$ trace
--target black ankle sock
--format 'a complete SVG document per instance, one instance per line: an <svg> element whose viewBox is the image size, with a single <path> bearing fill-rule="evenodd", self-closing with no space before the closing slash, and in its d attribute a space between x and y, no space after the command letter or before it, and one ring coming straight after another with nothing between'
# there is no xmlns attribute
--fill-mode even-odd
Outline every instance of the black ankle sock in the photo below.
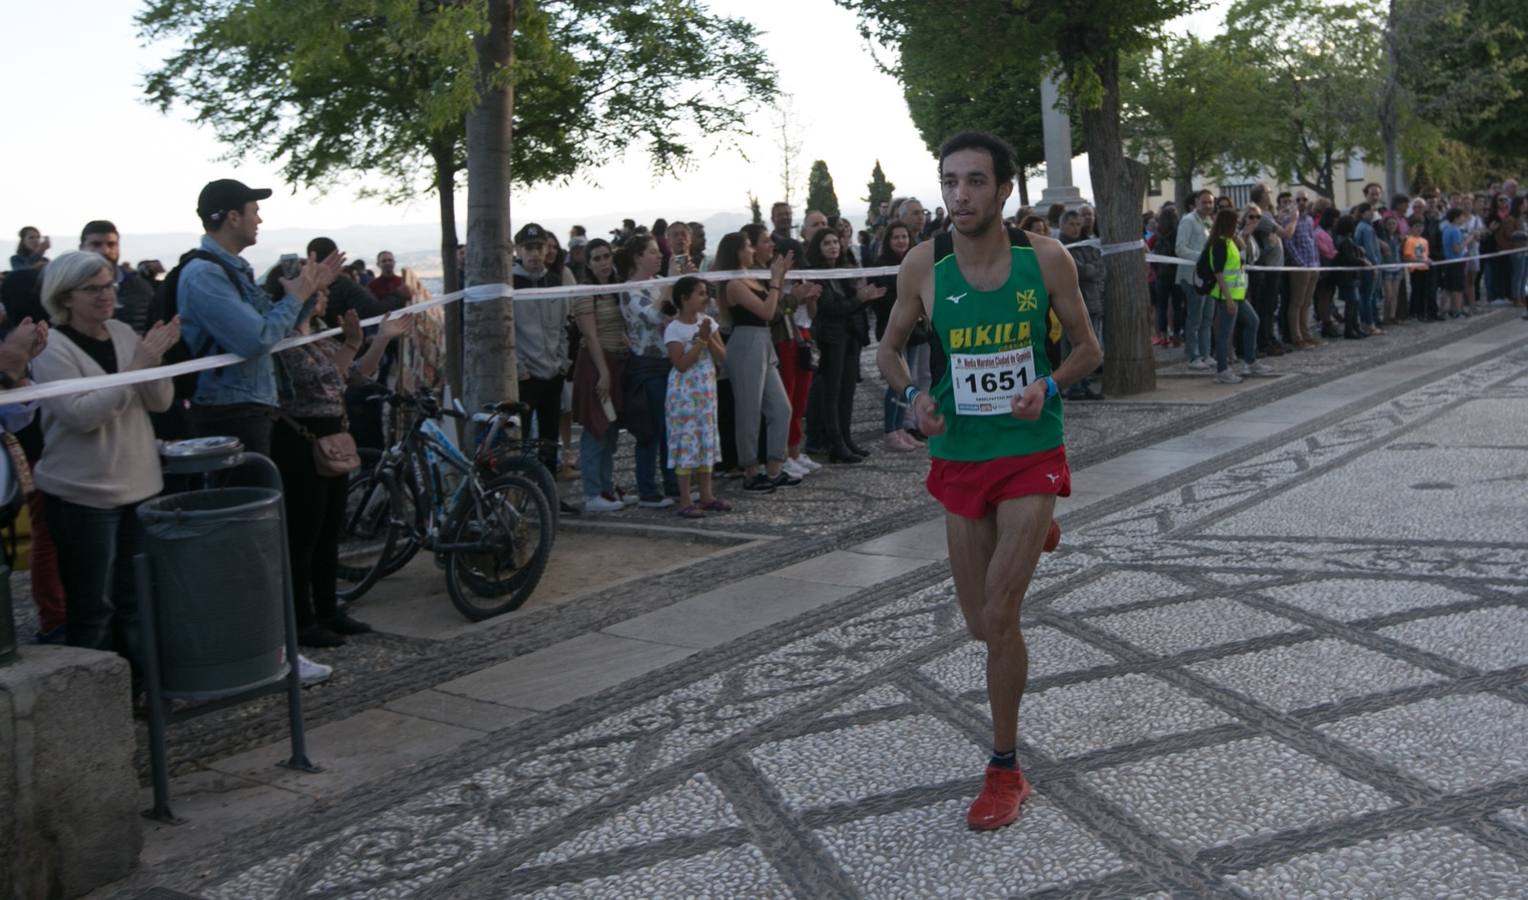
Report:
<svg viewBox="0 0 1528 900"><path fill-rule="evenodd" d="M1016 750L1011 750L1003 753L994 751L989 761L989 766L1007 769L1017 769Z"/></svg>

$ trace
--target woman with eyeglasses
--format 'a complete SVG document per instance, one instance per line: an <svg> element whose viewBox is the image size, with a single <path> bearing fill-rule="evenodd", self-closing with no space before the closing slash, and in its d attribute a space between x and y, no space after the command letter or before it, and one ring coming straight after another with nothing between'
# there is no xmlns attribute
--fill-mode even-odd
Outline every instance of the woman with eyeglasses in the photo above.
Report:
<svg viewBox="0 0 1528 900"><path fill-rule="evenodd" d="M48 523L55 542L67 606L66 640L69 645L116 652L135 659L137 607L133 562L141 543L142 530L136 511L138 504L163 490L161 468L149 413L167 410L174 396L171 378L100 389L43 400L44 450L34 470L35 486L45 494ZM46 350L34 362L35 381L46 382L154 368L180 336L179 318L154 324L141 339L127 324L114 320L118 274L113 264L94 252L75 251L63 254L44 269L41 300L54 325Z"/></svg>

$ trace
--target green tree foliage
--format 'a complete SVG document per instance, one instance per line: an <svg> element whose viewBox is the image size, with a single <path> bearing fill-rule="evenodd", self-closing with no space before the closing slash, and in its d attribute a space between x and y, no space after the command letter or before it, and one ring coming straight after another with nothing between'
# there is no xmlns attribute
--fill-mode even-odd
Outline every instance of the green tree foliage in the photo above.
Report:
<svg viewBox="0 0 1528 900"><path fill-rule="evenodd" d="M1411 186L1479 183L1528 158L1528 122L1522 114L1522 99L1528 91L1528 4L1495 0L1386 0L1387 39L1393 52L1394 68L1388 107L1381 103L1381 136L1400 143Z"/></svg>
<svg viewBox="0 0 1528 900"><path fill-rule="evenodd" d="M253 156L278 164L292 185L328 188L344 177L360 180L363 190L397 201L433 190L442 196L442 228L455 230L448 199L465 162L465 118L477 103L472 36L486 31L487 0L148 0L136 19L141 39L174 42L161 66L144 83L149 101L167 113L185 105L196 122L213 127L233 158ZM710 15L699 0L641 0L613 5L592 0L544 0L519 3L514 34L512 175L518 186L557 181L641 146L660 174L682 169L711 137L741 133L754 103L768 103L775 95L773 68L756 43L756 29L743 20Z"/></svg>
<svg viewBox="0 0 1528 900"><path fill-rule="evenodd" d="M867 197L860 198L868 203L869 216L872 220L876 217L880 204L891 200L894 195L895 185L886 179L881 164L877 158L871 174L871 178L867 185Z"/></svg>
<svg viewBox="0 0 1528 900"><path fill-rule="evenodd" d="M1127 147L1133 156L1148 163L1154 177L1169 177L1175 182L1179 207L1184 208L1195 175L1220 179L1256 163L1258 146L1246 138L1257 133L1263 113L1253 100L1258 86L1251 70L1236 64L1230 49L1221 43L1186 37L1165 36L1152 50L1135 53L1124 59L1122 77L1123 124Z"/></svg>
<svg viewBox="0 0 1528 900"><path fill-rule="evenodd" d="M839 205L832 177L824 160L815 160L811 167L808 180L808 193L806 203L807 208L822 211L826 216L840 216Z"/></svg>
<svg viewBox="0 0 1528 900"><path fill-rule="evenodd" d="M751 224L765 224L760 202L757 196L750 191L747 195L750 220Z"/></svg>
<svg viewBox="0 0 1528 900"><path fill-rule="evenodd" d="M1343 168L1357 152L1376 156L1381 148L1376 114L1383 89L1383 23L1373 2L1329 3L1324 0L1239 0L1228 10L1225 42L1238 61L1257 76L1258 85L1248 101L1269 114L1258 117L1263 127L1248 135L1256 141L1259 158L1280 176L1331 198Z"/></svg>
<svg viewBox="0 0 1528 900"><path fill-rule="evenodd" d="M1006 0L971 0L969 10L957 18L931 8L934 14L911 17L900 39L897 63L889 72L899 79L914 125L932 155L946 137L963 130L984 130L1000 136L1015 148L1016 161L1025 171L1044 162L1039 83L1042 75L1034 65L1026 63L1018 72L983 52L973 50L973 45L1012 47L1003 54L1010 57L1029 41L1027 24L1019 17L1004 14L1003 8L1012 5ZM995 41L993 31L1003 32Z"/></svg>
<svg viewBox="0 0 1528 900"><path fill-rule="evenodd" d="M1125 156L1121 131L1120 57L1150 46L1163 24L1204 5L1197 0L970 0L954 16L949 3L936 0L835 0L858 15L863 35L888 47L902 48L909 34L927 39L957 31L970 35L945 62L958 70L960 59L978 60L1011 81L1037 85L1048 72L1060 70L1059 84L1081 124L1102 236L1109 243L1138 240L1146 177L1146 166ZM1110 338L1105 346L1105 392L1129 394L1151 389L1156 382L1145 312L1149 307L1144 255L1118 252L1105 258L1108 272L1104 314L1110 323ZM977 20L982 27L970 30L966 21Z"/></svg>

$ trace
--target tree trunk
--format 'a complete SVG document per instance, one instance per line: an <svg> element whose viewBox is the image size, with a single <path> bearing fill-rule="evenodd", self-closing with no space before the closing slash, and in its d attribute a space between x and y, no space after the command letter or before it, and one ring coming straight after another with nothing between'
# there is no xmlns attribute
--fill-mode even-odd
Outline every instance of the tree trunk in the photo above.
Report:
<svg viewBox="0 0 1528 900"><path fill-rule="evenodd" d="M1404 180L1399 145L1399 113L1397 104L1399 60L1397 43L1398 15L1397 0L1389 0L1385 35L1386 63L1386 74L1380 107L1380 131L1384 149L1385 183L1385 203L1400 193Z"/></svg>
<svg viewBox="0 0 1528 900"><path fill-rule="evenodd" d="M1030 199L1027 185L1028 167L1021 167L1018 181L1019 197L1020 205L1025 207L1030 206Z"/></svg>
<svg viewBox="0 0 1528 900"><path fill-rule="evenodd" d="M458 243L454 197L456 164L451 147L431 149L436 169L436 184L440 215L442 279L445 292L449 293L460 289L462 274L457 264L456 250ZM462 351L463 303L447 304L444 310L445 346L445 379L453 397L462 397Z"/></svg>
<svg viewBox="0 0 1528 900"><path fill-rule="evenodd" d="M1185 214L1193 208L1193 202L1194 190L1192 186L1194 168L1190 165L1178 165L1173 172L1174 188L1174 199L1181 214Z"/></svg>
<svg viewBox="0 0 1528 900"><path fill-rule="evenodd" d="M468 199L466 286L502 284L510 281L511 269L509 226L512 89L502 75L512 63L512 40L515 0L488 0L489 32L475 37L479 102L467 119ZM518 399L512 300L505 298L463 305L464 338L463 401L469 414L485 404Z"/></svg>
<svg viewBox="0 0 1528 900"><path fill-rule="evenodd" d="M1141 241L1141 211L1147 179L1147 166L1124 155L1121 137L1118 51L1110 49L1096 68L1104 90L1099 108L1082 110L1082 122L1101 237L1104 245ZM1138 251L1115 253L1103 257L1106 265L1104 394L1114 396L1141 393L1155 389L1155 362L1151 348L1150 305L1144 247Z"/></svg>

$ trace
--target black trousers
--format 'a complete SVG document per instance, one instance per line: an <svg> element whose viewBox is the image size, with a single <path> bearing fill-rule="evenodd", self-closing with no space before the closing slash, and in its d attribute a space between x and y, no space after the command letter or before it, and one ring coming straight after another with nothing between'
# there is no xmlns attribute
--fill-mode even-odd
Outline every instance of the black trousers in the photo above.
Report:
<svg viewBox="0 0 1528 900"><path fill-rule="evenodd" d="M1250 273L1249 286L1249 301L1259 320L1257 340L1260 353L1267 350L1277 341L1274 331L1274 326L1279 300L1280 276L1284 273L1255 271Z"/></svg>
<svg viewBox="0 0 1528 900"><path fill-rule="evenodd" d="M333 617L337 611L336 591L338 543L345 507L347 477L320 477L313 462L312 444L283 421L276 424L272 434L272 455L284 481L285 515L291 572L293 600L298 628L304 628ZM338 431L338 419L298 419L300 423L314 434L322 435Z"/></svg>
<svg viewBox="0 0 1528 900"><path fill-rule="evenodd" d="M67 604L66 637L68 645L118 653L136 663L138 607L134 574L134 557L141 549L143 530L136 513L137 504L103 509L72 503L48 494L44 499L49 529L56 545L58 566Z"/></svg>
<svg viewBox="0 0 1528 900"><path fill-rule="evenodd" d="M851 335L825 341L818 337L821 356L818 373L814 379L809 399L808 418L809 442L831 450L850 438L855 389L858 378L859 345Z"/></svg>
<svg viewBox="0 0 1528 900"><path fill-rule="evenodd" d="M562 392L564 381L562 375L552 378L531 378L518 381L520 401L530 406L536 421L538 438L544 442L541 451L542 460L554 474L559 468L557 445L559 437Z"/></svg>
<svg viewBox="0 0 1528 900"><path fill-rule="evenodd" d="M1421 320L1437 317L1437 280L1435 272L1430 269L1410 272L1410 289L1409 310L1412 320Z"/></svg>
<svg viewBox="0 0 1528 900"><path fill-rule="evenodd" d="M274 408L256 404L234 404L222 406L191 406L190 411L192 430L197 437L231 436L240 440L245 450L271 457L272 422L275 412ZM205 477L215 486L264 486L265 473L248 466L238 469ZM168 487L170 493L188 489L183 478L176 477Z"/></svg>
<svg viewBox="0 0 1528 900"><path fill-rule="evenodd" d="M734 402L730 379L718 379L717 384L718 407L717 422L720 438L720 460L717 466L717 471L728 471L737 468L738 458L735 429Z"/></svg>

